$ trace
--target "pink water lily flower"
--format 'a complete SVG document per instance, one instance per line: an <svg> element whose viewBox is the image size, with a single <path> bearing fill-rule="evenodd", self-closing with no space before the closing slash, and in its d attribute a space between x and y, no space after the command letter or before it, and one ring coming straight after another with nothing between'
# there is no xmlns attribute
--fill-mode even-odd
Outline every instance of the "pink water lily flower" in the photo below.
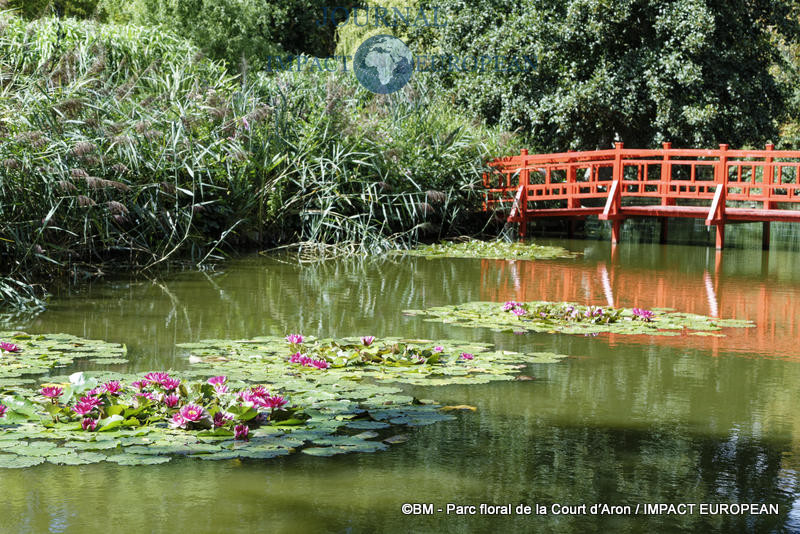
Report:
<svg viewBox="0 0 800 534"><path fill-rule="evenodd" d="M98 420L91 418L84 418L82 422L81 426L84 431L94 431L97 425L98 421Z"/></svg>
<svg viewBox="0 0 800 534"><path fill-rule="evenodd" d="M330 365L327 361L323 360L315 360L311 362L312 366L318 369L326 369L330 367Z"/></svg>
<svg viewBox="0 0 800 534"><path fill-rule="evenodd" d="M174 390L179 387L181 383L180 379L168 377L161 382L161 384L165 391L170 391Z"/></svg>
<svg viewBox="0 0 800 534"><path fill-rule="evenodd" d="M90 413L95 407L95 405L79 402L73 406L72 410L75 414L80 415L85 415Z"/></svg>
<svg viewBox="0 0 800 534"><path fill-rule="evenodd" d="M269 395L268 391L263 385L259 385L250 389L252 395L256 396L265 397Z"/></svg>
<svg viewBox="0 0 800 534"><path fill-rule="evenodd" d="M517 307L521 306L521 303L520 303L513 301L507 301L503 304L502 308L502 310L507 312L512 310Z"/></svg>
<svg viewBox="0 0 800 534"><path fill-rule="evenodd" d="M167 407L172 408L176 407L179 404L180 398L178 395L174 394L163 396L162 401Z"/></svg>
<svg viewBox="0 0 800 534"><path fill-rule="evenodd" d="M375 338L374 336L363 336L361 339L363 345L365 346L369 346L374 342Z"/></svg>
<svg viewBox="0 0 800 534"><path fill-rule="evenodd" d="M79 403L90 405L94 407L103 406L103 401L96 397L88 396L88 395L80 398Z"/></svg>
<svg viewBox="0 0 800 534"><path fill-rule="evenodd" d="M524 315L528 312L523 308L519 307L515 307L512 311L513 314L519 317L520 316Z"/></svg>
<svg viewBox="0 0 800 534"><path fill-rule="evenodd" d="M249 430L249 426L241 424L234 427L234 440L248 440Z"/></svg>
<svg viewBox="0 0 800 534"><path fill-rule="evenodd" d="M214 427L221 427L225 425L229 421L233 420L233 415L226 412L220 411L215 413L213 421Z"/></svg>
<svg viewBox="0 0 800 534"><path fill-rule="evenodd" d="M205 411L203 407L195 404L188 404L180 409L179 413L183 419L189 422L196 422L203 418Z"/></svg>
<svg viewBox="0 0 800 534"><path fill-rule="evenodd" d="M287 335L285 339L291 344L295 345L302 344L304 340L303 336L299 334L289 334L291 335Z"/></svg>
<svg viewBox="0 0 800 534"><path fill-rule="evenodd" d="M444 351L444 348L441 346L436 346L433 348L433 352L438 353L440 353Z"/></svg>
<svg viewBox="0 0 800 534"><path fill-rule="evenodd" d="M300 352L295 352L297 353L292 354L289 359L290 363L300 363L300 360L302 356Z"/></svg>
<svg viewBox="0 0 800 534"><path fill-rule="evenodd" d="M276 395L274 396L270 396L265 399L265 405L268 407L273 409L282 407L288 403L288 400L283 397L284 396Z"/></svg>
<svg viewBox="0 0 800 534"><path fill-rule="evenodd" d="M179 412L173 415L171 419L170 424L173 428L185 428L187 421L183 418Z"/></svg>
<svg viewBox="0 0 800 534"><path fill-rule="evenodd" d="M7 411L8 407L0 403L0 418L4 417Z"/></svg>
<svg viewBox="0 0 800 534"><path fill-rule="evenodd" d="M650 322L655 316L653 312L649 310L637 308L633 308L632 312L635 317L637 317L646 322Z"/></svg>
<svg viewBox="0 0 800 534"><path fill-rule="evenodd" d="M21 350L20 347L12 343L6 342L0 342L0 350L8 352L18 352Z"/></svg>
<svg viewBox="0 0 800 534"><path fill-rule="evenodd" d="M164 381L170 378L168 374L164 372L152 372L145 374L144 379L150 383L159 384L163 384Z"/></svg>
<svg viewBox="0 0 800 534"><path fill-rule="evenodd" d="M47 398L56 399L63 394L63 388L55 386L46 386L41 388L40 394Z"/></svg>
<svg viewBox="0 0 800 534"><path fill-rule="evenodd" d="M461 353L460 358L466 360L472 360L474 359L474 355L470 353Z"/></svg>
<svg viewBox="0 0 800 534"><path fill-rule="evenodd" d="M156 398L153 393L149 392L139 392L135 394L135 397L141 399L147 399L151 401L155 401L157 399Z"/></svg>
<svg viewBox="0 0 800 534"><path fill-rule="evenodd" d="M118 381L110 381L103 384L102 387L105 392L110 395L119 395L122 391L122 384Z"/></svg>
<svg viewBox="0 0 800 534"><path fill-rule="evenodd" d="M138 380L140 381L135 381L131 383L132 386L137 389L142 390L148 386L149 382L146 380Z"/></svg>
<svg viewBox="0 0 800 534"><path fill-rule="evenodd" d="M219 385L224 384L228 381L226 376L215 376L208 379L207 382L212 385Z"/></svg>
<svg viewBox="0 0 800 534"><path fill-rule="evenodd" d="M221 384L215 384L214 387L215 392L219 395L225 394L228 393L229 389L227 385Z"/></svg>

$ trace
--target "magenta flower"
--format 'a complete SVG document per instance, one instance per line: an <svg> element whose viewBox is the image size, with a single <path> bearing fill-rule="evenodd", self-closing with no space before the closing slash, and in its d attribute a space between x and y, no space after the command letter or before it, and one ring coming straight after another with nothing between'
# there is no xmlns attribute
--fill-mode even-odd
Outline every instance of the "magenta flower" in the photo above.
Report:
<svg viewBox="0 0 800 534"><path fill-rule="evenodd" d="M140 380L138 381L133 381L131 385L135 388L137 389L142 390L148 386L149 382L146 380Z"/></svg>
<svg viewBox="0 0 800 534"><path fill-rule="evenodd" d="M7 412L8 407L0 403L0 418L4 417L6 412Z"/></svg>
<svg viewBox="0 0 800 534"><path fill-rule="evenodd" d="M185 428L187 421L183 418L179 412L173 415L170 422L170 425L175 428Z"/></svg>
<svg viewBox="0 0 800 534"><path fill-rule="evenodd" d="M225 376L215 376L208 379L207 382L213 386L225 384L227 381L227 377Z"/></svg>
<svg viewBox="0 0 800 534"><path fill-rule="evenodd" d="M226 412L220 411L215 413L213 421L214 427L221 427L225 425L229 421L233 420L233 415Z"/></svg>
<svg viewBox="0 0 800 534"><path fill-rule="evenodd" d="M84 393L86 394L86 396L92 397L97 396L103 393L103 391L102 387L96 387Z"/></svg>
<svg viewBox="0 0 800 534"><path fill-rule="evenodd" d="M72 409L73 412L78 415L85 415L90 413L95 407L95 405L85 403L81 402L77 402Z"/></svg>
<svg viewBox="0 0 800 534"><path fill-rule="evenodd" d="M249 426L241 424L234 427L234 440L248 440L249 430Z"/></svg>
<svg viewBox="0 0 800 534"><path fill-rule="evenodd" d="M323 360L314 360L311 362L311 366L312 365L318 369L326 369L330 367L330 365L327 361Z"/></svg>
<svg viewBox="0 0 800 534"><path fill-rule="evenodd" d="M597 308L593 313L594 316L602 316L604 312L602 308Z"/></svg>
<svg viewBox="0 0 800 534"><path fill-rule="evenodd" d="M650 322L655 316L653 312L649 310L637 308L633 308L633 315L646 322Z"/></svg>
<svg viewBox="0 0 800 534"><path fill-rule="evenodd" d="M519 317L526 314L528 312L523 308L519 307L515 307L512 311L513 314Z"/></svg>
<svg viewBox="0 0 800 534"><path fill-rule="evenodd" d="M151 401L155 401L156 397L150 392L139 392L134 395L136 396L134 397L147 399Z"/></svg>
<svg viewBox="0 0 800 534"><path fill-rule="evenodd" d="M84 431L94 431L97 425L98 421L98 420L91 418L84 418L82 422L81 426Z"/></svg>
<svg viewBox="0 0 800 534"><path fill-rule="evenodd" d="M46 386L41 388L40 393L42 395L45 397L50 398L55 400L63 394L63 390L61 387L51 386Z"/></svg>
<svg viewBox="0 0 800 534"><path fill-rule="evenodd" d="M180 409L179 413L183 419L189 422L196 422L203 418L205 411L203 407L195 404L188 404Z"/></svg>
<svg viewBox="0 0 800 534"><path fill-rule="evenodd" d="M517 307L519 307L523 304L518 302L512 301L508 301L503 304L502 310L507 312L512 310Z"/></svg>
<svg viewBox="0 0 800 534"><path fill-rule="evenodd" d="M474 359L474 355L470 353L461 353L460 358L466 360L472 360Z"/></svg>
<svg viewBox="0 0 800 534"><path fill-rule="evenodd" d="M285 339L291 344L295 345L302 344L304 340L303 336L299 334L289 334L291 335L287 335Z"/></svg>
<svg viewBox="0 0 800 534"><path fill-rule="evenodd" d="M102 385L103 390L108 394L113 395L119 395L122 391L122 384L118 381L109 381Z"/></svg>
<svg viewBox="0 0 800 534"><path fill-rule="evenodd" d="M170 378L168 374L163 372L151 372L144 375L144 380L151 383L158 384L163 384L164 381Z"/></svg>
<svg viewBox="0 0 800 534"><path fill-rule="evenodd" d="M168 377L162 381L161 384L165 391L171 391L176 389L181 384L181 380L176 378Z"/></svg>
<svg viewBox="0 0 800 534"><path fill-rule="evenodd" d="M0 342L0 350L8 352L18 352L21 350L20 347L12 343L4 342Z"/></svg>
<svg viewBox="0 0 800 534"><path fill-rule="evenodd" d="M438 353L440 353L444 351L444 348L441 346L436 346L433 348L433 352Z"/></svg>
<svg viewBox="0 0 800 534"><path fill-rule="evenodd" d="M283 397L279 395L270 396L265 399L265 406L273 409L282 407L288 403L288 400Z"/></svg>
<svg viewBox="0 0 800 534"><path fill-rule="evenodd" d="M175 394L171 394L163 397L162 400L168 408L173 408L177 406L180 400L179 396Z"/></svg>
<svg viewBox="0 0 800 534"><path fill-rule="evenodd" d="M221 384L215 384L214 387L215 392L219 395L223 394L228 393L229 389L227 385Z"/></svg>
<svg viewBox="0 0 800 534"><path fill-rule="evenodd" d="M301 360L302 356L300 352L295 352L297 353L292 354L289 359L290 363L300 363L300 358Z"/></svg>
<svg viewBox="0 0 800 534"><path fill-rule="evenodd" d="M253 388L251 388L251 394L255 396L264 397L269 396L269 392L268 391L264 386L260 385Z"/></svg>
<svg viewBox="0 0 800 534"><path fill-rule="evenodd" d="M89 405L94 407L103 406L103 401L95 397L89 396L83 396L79 401L79 403Z"/></svg>
<svg viewBox="0 0 800 534"><path fill-rule="evenodd" d="M365 346L369 346L374 342L375 338L374 336L365 336L361 338L362 344Z"/></svg>

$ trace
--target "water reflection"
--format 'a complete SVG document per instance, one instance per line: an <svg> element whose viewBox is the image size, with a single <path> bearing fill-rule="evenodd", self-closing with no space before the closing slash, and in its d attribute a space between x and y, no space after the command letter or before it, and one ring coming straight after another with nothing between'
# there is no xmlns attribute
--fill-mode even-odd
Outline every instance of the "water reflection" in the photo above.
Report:
<svg viewBox="0 0 800 534"><path fill-rule="evenodd" d="M576 241L565 244L584 253L577 259L545 262L400 258L337 261L303 266L260 257L236 261L218 273L182 273L165 280L119 280L59 296L48 311L25 326L34 331L59 331L127 343L135 370L180 366L184 363L173 344L212 337L239 338L296 331L317 335L394 335L486 341L510 350L548 350L573 356L560 364L531 366L532 381L477 386L410 389L417 396L477 406L476 413L460 414L458 420L411 431L411 440L384 453L329 459L294 457L267 462L209 464L188 460L139 469L105 465L65 468L45 465L22 471L0 471L5 502L0 521L1 532L85 532L105 530L111 516L118 532L168 531L190 527L196 533L265 528L279 532L465 531L762 532L796 531L800 434L795 394L800 378L797 350L800 286L796 252L725 250L719 264L713 251L691 247L625 244L613 253L608 244ZM514 335L429 322L402 315L402 310L471 300L569 300L606 306L669 307L707 315L753 319L757 328L727 331L725 338L620 336ZM780 516L737 516L413 517L400 514L402 502L614 504L704 502L760 502L780 504Z"/></svg>

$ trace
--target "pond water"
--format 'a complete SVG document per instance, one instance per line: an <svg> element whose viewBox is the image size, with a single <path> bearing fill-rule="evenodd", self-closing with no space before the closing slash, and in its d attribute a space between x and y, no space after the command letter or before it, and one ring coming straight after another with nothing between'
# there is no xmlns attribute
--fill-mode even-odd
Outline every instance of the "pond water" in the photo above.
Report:
<svg viewBox="0 0 800 534"><path fill-rule="evenodd" d="M304 532L792 532L800 531L800 414L796 401L800 380L800 253L774 249L766 254L755 248L728 249L719 257L706 247L625 243L614 249L603 241L547 241L583 253L576 259L531 262L464 259L383 258L333 261L304 266L274 258L254 257L231 262L218 272L187 272L156 280L115 280L65 292L52 300L48 311L28 323L13 325L34 332L60 332L127 344L131 363L119 370L181 369L186 363L174 344L210 338L240 338L296 332L319 336L388 335L484 341L517 351L551 351L571 355L560 363L536 365L525 371L536 380L483 385L406 388L415 395L449 404L470 404L478 411L459 413L456 420L410 430L410 440L385 452L317 458L300 454L274 460L209 462L181 458L159 466L126 467L106 463L71 467L45 464L22 470L0 470L2 497L0 532ZM592 337L551 334L504 334L431 322L403 315L402 311L476 300L569 300L587 304L671 308L702 314L755 320L757 328L727 330L724 338L601 335ZM718 515L702 514L560 515L551 514L553 504L576 506L596 503L614 505L657 503L765 503L778 505L778 515ZM402 515L402 503L477 505L484 504L545 505L547 515Z"/></svg>

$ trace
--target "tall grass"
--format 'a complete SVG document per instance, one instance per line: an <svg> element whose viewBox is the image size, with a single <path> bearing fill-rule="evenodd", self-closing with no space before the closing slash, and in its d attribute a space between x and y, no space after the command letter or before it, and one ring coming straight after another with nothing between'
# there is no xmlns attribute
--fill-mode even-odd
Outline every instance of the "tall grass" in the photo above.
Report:
<svg viewBox="0 0 800 534"><path fill-rule="evenodd" d="M0 134L5 139L0 145L0 270L5 280L26 280L119 268L146 269L180 259L199 264L242 249L299 243L308 249L366 252L406 246L426 235L434 237L463 231L480 198L479 178L486 158L512 150L514 139L465 117L445 99L428 91L425 78L416 78L405 90L389 97L373 95L360 88L351 72L327 73L312 72L256 73L246 78L229 75L222 64L205 59L191 44L153 29L48 19L27 23L7 14L0 16ZM0 305L14 303L0 290Z"/></svg>

